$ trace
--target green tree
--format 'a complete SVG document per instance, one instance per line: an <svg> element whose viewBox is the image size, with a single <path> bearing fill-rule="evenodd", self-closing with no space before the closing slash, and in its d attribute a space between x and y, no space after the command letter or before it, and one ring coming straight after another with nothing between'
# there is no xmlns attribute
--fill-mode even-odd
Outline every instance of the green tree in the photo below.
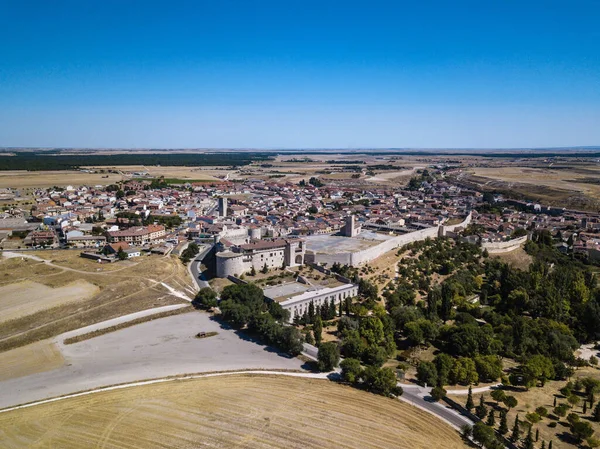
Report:
<svg viewBox="0 0 600 449"><path fill-rule="evenodd" d="M494 399L498 404L501 402L503 402L506 397L506 396L505 392L501 389L494 389L496 390L492 390L491 395L492 399Z"/></svg>
<svg viewBox="0 0 600 449"><path fill-rule="evenodd" d="M117 256L119 260L124 260L128 259L128 256L126 252L120 247L117 253Z"/></svg>
<svg viewBox="0 0 600 449"><path fill-rule="evenodd" d="M203 287L205 288L200 289L191 304L196 308L209 309L213 308L217 306L217 295L215 291L208 287Z"/></svg>
<svg viewBox="0 0 600 449"><path fill-rule="evenodd" d="M339 348L337 344L333 342L326 343L322 343L319 347L318 356L318 366L319 370L323 372L327 372L331 371L338 366L340 358Z"/></svg>
<svg viewBox="0 0 600 449"><path fill-rule="evenodd" d="M507 415L505 410L500 411L500 421L498 431L500 434L504 435L508 432L507 421Z"/></svg>
<svg viewBox="0 0 600 449"><path fill-rule="evenodd" d="M531 427L529 427L526 437L523 442L523 449L535 449L534 446L534 441Z"/></svg>
<svg viewBox="0 0 600 449"><path fill-rule="evenodd" d="M370 391L380 394L384 396L389 396L393 394L399 394L402 392L397 387L397 380L394 371L390 368L379 368L372 366L367 366L364 371L363 375L365 388Z"/></svg>
<svg viewBox="0 0 600 449"><path fill-rule="evenodd" d="M474 409L475 407L473 399L472 390L472 386L469 386L467 399L465 407L470 411Z"/></svg>
<svg viewBox="0 0 600 449"><path fill-rule="evenodd" d="M437 383L441 386L449 384L450 375L455 363L453 358L445 353L442 353L437 355L434 359L433 363L435 364L438 376Z"/></svg>
<svg viewBox="0 0 600 449"><path fill-rule="evenodd" d="M584 440L593 436L594 432L592 427L590 423L586 421L578 421L571 424L570 431L575 438L580 444Z"/></svg>
<svg viewBox="0 0 600 449"><path fill-rule="evenodd" d="M362 375L362 368L359 360L352 358L345 358L340 364L341 370L341 375L343 380L350 383L355 383L359 381Z"/></svg>
<svg viewBox="0 0 600 449"><path fill-rule="evenodd" d="M593 412L592 417L593 421L598 422L600 422L600 402L598 402L595 407Z"/></svg>
<svg viewBox="0 0 600 449"><path fill-rule="evenodd" d="M476 408L475 410L475 414L481 419L485 418L487 414L487 408L485 405L483 395L481 395L480 398L479 404Z"/></svg>
<svg viewBox="0 0 600 449"><path fill-rule="evenodd" d="M494 410L492 409L490 409L488 415L486 423L488 426L493 427L495 426L495 419Z"/></svg>
<svg viewBox="0 0 600 449"><path fill-rule="evenodd" d="M519 419L518 413L515 419L515 420L512 432L510 437L510 441L514 443L515 443L519 440L520 436L519 421L518 417Z"/></svg>
<svg viewBox="0 0 600 449"><path fill-rule="evenodd" d="M316 316L313 326L313 332L316 345L318 348L321 344L322 338L322 332L323 328L322 321L320 316Z"/></svg>
<svg viewBox="0 0 600 449"><path fill-rule="evenodd" d="M437 402L444 398L446 395L446 391L443 387L439 386L437 386L432 389L430 394L433 400Z"/></svg>
<svg viewBox="0 0 600 449"><path fill-rule="evenodd" d="M509 410L517 406L518 404L518 400L513 396L506 396L506 398L502 401Z"/></svg>
<svg viewBox="0 0 600 449"><path fill-rule="evenodd" d="M537 355L531 356L523 366L523 372L527 386L535 384L538 380L543 386L547 380L554 378L555 374L554 366L551 359L542 355Z"/></svg>
<svg viewBox="0 0 600 449"><path fill-rule="evenodd" d="M437 370L435 366L432 362L421 361L417 367L417 379L422 385L426 385L433 386L437 385L438 375Z"/></svg>
<svg viewBox="0 0 600 449"><path fill-rule="evenodd" d="M483 447L490 448L494 445L496 441L496 437L492 428L488 426L482 422L477 422L473 427L472 431L472 435L473 439L479 443Z"/></svg>

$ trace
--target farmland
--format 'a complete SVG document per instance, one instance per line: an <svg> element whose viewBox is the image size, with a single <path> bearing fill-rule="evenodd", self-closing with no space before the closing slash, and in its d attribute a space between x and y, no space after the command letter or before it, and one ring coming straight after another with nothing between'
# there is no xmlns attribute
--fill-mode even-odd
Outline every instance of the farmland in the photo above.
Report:
<svg viewBox="0 0 600 449"><path fill-rule="evenodd" d="M454 430L426 413L398 401L384 398L322 380L267 376L235 375L156 384L94 394L0 414L0 426L3 430L3 447L9 449L27 447L87 448L92 447L144 449L171 447L186 448L213 447L263 448L352 448L361 449L388 447L412 449L439 447L454 449L466 447Z"/></svg>

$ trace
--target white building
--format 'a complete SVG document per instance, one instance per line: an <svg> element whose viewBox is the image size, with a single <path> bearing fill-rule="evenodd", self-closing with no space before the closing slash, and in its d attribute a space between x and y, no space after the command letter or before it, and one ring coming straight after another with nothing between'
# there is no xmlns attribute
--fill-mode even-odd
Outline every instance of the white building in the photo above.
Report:
<svg viewBox="0 0 600 449"><path fill-rule="evenodd" d="M326 301L329 305L332 299L336 305L348 298L358 296L358 286L355 284L344 284L336 287L324 287L308 290L298 294L285 298L278 298L277 302L281 305L283 309L290 311L290 323L297 316L302 316L308 309L312 301L315 307L323 305ZM267 289L264 294L269 297L269 290ZM268 298L274 300L275 298Z"/></svg>

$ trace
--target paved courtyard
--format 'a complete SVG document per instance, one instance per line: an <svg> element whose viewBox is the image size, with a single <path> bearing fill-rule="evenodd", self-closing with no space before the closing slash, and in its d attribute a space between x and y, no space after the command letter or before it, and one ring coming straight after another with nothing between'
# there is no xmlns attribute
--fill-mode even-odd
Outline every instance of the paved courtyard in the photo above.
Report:
<svg viewBox="0 0 600 449"><path fill-rule="evenodd" d="M306 237L307 250L319 253L332 254L343 252L350 252L362 250L378 244L385 240L389 240L392 236L377 233L370 231L364 231L355 237L348 237L329 235L318 235Z"/></svg>

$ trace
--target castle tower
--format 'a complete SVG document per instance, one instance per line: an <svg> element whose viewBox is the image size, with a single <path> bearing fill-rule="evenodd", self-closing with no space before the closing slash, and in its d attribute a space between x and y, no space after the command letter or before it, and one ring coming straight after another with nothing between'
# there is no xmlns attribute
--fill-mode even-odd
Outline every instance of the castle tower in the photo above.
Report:
<svg viewBox="0 0 600 449"><path fill-rule="evenodd" d="M228 212L227 209L227 198L219 198L218 201L218 215L221 217L226 217Z"/></svg>

